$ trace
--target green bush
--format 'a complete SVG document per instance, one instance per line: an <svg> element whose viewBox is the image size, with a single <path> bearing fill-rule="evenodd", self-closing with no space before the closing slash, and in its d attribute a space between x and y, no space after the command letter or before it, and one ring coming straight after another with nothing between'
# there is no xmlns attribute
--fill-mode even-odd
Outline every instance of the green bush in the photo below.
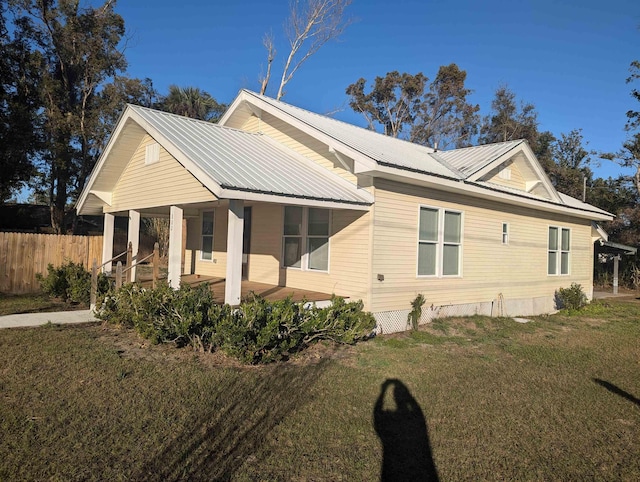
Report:
<svg viewBox="0 0 640 482"><path fill-rule="evenodd" d="M67 302L76 303L89 303L90 299L91 277L91 273L85 269L83 265L70 261L58 267L48 264L47 269L47 273L46 277L39 273L35 275L40 283L42 290L48 295L52 297L59 298ZM105 293L109 288L109 279L101 273L98 277L98 293Z"/></svg>
<svg viewBox="0 0 640 482"><path fill-rule="evenodd" d="M560 288L555 292L556 306L558 309L579 310L587 304L587 297L580 284L573 282L569 288Z"/></svg>
<svg viewBox="0 0 640 482"><path fill-rule="evenodd" d="M106 321L135 328L140 334L155 343L174 342L180 346L189 345L200 351L220 350L246 363L265 363L286 359L292 354L319 340L332 340L338 343L354 343L367 337L376 324L372 314L363 311L362 302L348 303L341 298L334 297L330 306L324 309L289 299L271 302L252 294L237 308L215 304L209 287L205 283L194 289L185 284L178 290L173 290L166 283L154 289L144 289L134 284L125 285L120 289L103 297L98 303L98 317Z"/></svg>

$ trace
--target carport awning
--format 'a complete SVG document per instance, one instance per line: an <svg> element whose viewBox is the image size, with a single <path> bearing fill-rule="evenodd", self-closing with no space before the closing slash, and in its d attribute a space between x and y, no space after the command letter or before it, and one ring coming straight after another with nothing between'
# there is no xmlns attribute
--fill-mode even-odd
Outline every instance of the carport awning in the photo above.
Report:
<svg viewBox="0 0 640 482"><path fill-rule="evenodd" d="M622 244L609 241L601 241L600 243L601 249L600 247L599 252L604 253L616 254L631 255L636 255L637 251L637 248Z"/></svg>

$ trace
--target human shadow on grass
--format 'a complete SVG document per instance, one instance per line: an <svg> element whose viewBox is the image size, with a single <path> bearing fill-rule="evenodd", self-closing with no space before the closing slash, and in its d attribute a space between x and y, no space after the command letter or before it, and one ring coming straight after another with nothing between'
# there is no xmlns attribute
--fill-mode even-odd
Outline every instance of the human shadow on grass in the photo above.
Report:
<svg viewBox="0 0 640 482"><path fill-rule="evenodd" d="M259 469L260 460L268 449L269 437L273 430L295 410L312 400L312 387L325 370L330 361L325 359L312 366L286 366L264 367L256 370L246 369L247 377L224 377L213 393L203 393L202 396L211 397L211 408L193 417L189 424L181 427L179 433L162 448L149 456L147 463L133 475L132 480L165 481L169 480L210 481L229 481L244 464L254 465ZM247 378L253 378L254 382L248 382Z"/></svg>
<svg viewBox="0 0 640 482"><path fill-rule="evenodd" d="M374 408L374 426L383 447L383 457L380 481L435 481L439 480L430 445L426 420L419 405L405 385L399 379L387 379L381 386L381 391ZM392 398L387 392L392 392L393 403L387 405L396 405L390 409L385 409L385 399Z"/></svg>
<svg viewBox="0 0 640 482"><path fill-rule="evenodd" d="M593 381L604 388L613 393L620 396L633 403L637 406L640 406L640 399L625 391L615 385L611 383L597 378L593 378Z"/></svg>

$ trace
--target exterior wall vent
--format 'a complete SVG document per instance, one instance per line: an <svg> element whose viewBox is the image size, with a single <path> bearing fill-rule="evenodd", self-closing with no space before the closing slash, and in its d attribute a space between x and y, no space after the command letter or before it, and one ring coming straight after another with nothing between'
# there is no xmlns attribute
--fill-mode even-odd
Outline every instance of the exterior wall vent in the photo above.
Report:
<svg viewBox="0 0 640 482"><path fill-rule="evenodd" d="M145 155L145 165L148 165L156 163L159 161L160 145L156 142L153 143L146 146Z"/></svg>

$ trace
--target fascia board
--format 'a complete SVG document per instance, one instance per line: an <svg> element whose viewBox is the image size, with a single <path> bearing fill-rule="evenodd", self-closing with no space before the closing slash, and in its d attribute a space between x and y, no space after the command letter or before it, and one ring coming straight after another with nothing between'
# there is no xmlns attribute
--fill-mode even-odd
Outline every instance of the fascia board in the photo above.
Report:
<svg viewBox="0 0 640 482"><path fill-rule="evenodd" d="M466 177L467 180L472 181L478 181L485 175L497 167L505 161L509 159L514 156L517 152L521 150L521 147L524 142L519 143L515 144L506 152L491 161L483 167Z"/></svg>
<svg viewBox="0 0 640 482"><path fill-rule="evenodd" d="M78 199L75 208L78 213L81 211L92 188L99 174L102 170L111 152L116 141L120 135L124 127L132 112L131 107L127 104L118 121L116 127L112 133L105 149L101 155Z"/></svg>
<svg viewBox="0 0 640 482"><path fill-rule="evenodd" d="M216 122L220 125L225 126L231 117L242 103L242 102L246 100L246 94L244 90L241 90L236 97L229 106L221 118Z"/></svg>
<svg viewBox="0 0 640 482"><path fill-rule="evenodd" d="M197 180L216 197L220 198L221 186L212 178L206 173L162 134L158 129L135 112L132 112L130 117L144 129L163 147Z"/></svg>
<svg viewBox="0 0 640 482"><path fill-rule="evenodd" d="M374 169L378 164L375 160L346 144L324 133L319 130L281 110L256 96L243 91L233 104L240 99L256 106L261 110L270 114L288 123L308 135L324 143L328 148L341 153L365 165L370 169ZM228 112L238 107L232 105ZM226 113L222 120L228 120Z"/></svg>
<svg viewBox="0 0 640 482"><path fill-rule="evenodd" d="M522 197L501 191L493 191L464 180L455 180L411 172L409 177L403 170L382 166L376 171L367 173L374 177L390 179L398 182L436 189L448 192L457 193L501 203L526 207L547 212L563 214L585 219L607 221L613 219L613 216L591 211L578 209L562 204L558 205L553 201L545 201Z"/></svg>
<svg viewBox="0 0 640 482"><path fill-rule="evenodd" d="M241 200L291 205L298 205L316 207L323 207L337 209L344 209L366 211L370 209L370 205L345 203L330 200L308 199L299 197L270 194L241 190L237 190L232 188L222 188L220 195L220 199L237 199Z"/></svg>

